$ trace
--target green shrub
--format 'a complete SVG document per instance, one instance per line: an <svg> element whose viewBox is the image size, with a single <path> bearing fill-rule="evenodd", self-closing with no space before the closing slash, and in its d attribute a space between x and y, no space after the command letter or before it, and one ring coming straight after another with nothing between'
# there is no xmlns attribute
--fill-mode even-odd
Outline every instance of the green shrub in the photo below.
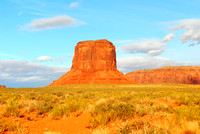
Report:
<svg viewBox="0 0 200 134"><path fill-rule="evenodd" d="M92 125L92 127L95 127L99 125L106 125L108 122L116 120L117 118L120 119L125 120L131 117L135 114L135 108L132 104L120 102L108 101L95 106L94 110L91 113L91 119L90 121Z"/></svg>
<svg viewBox="0 0 200 134"><path fill-rule="evenodd" d="M136 120L135 120L128 123L119 130L120 134L127 134L134 133L155 134L167 134L169 133L167 129L161 128L159 128L150 124L152 123L148 120L140 119Z"/></svg>
<svg viewBox="0 0 200 134"><path fill-rule="evenodd" d="M128 134L132 132L133 131L140 130L145 128L149 128L150 126L150 125L149 121L145 120L137 119L139 120L135 120L128 123L120 129L120 133L123 134Z"/></svg>
<svg viewBox="0 0 200 134"><path fill-rule="evenodd" d="M193 100L195 99L193 95L189 94L183 94L185 95L181 95L178 100L178 103L182 105L193 105L195 101Z"/></svg>
<svg viewBox="0 0 200 134"><path fill-rule="evenodd" d="M52 109L52 114L54 119L59 119L63 117L65 114L65 116L69 116L70 112L68 106L64 105L60 106L57 106Z"/></svg>
<svg viewBox="0 0 200 134"><path fill-rule="evenodd" d="M12 116L19 117L21 115L20 110L19 111L20 106L17 101L16 99L13 99L9 101L8 102L5 107L2 113L3 116L7 117Z"/></svg>
<svg viewBox="0 0 200 134"><path fill-rule="evenodd" d="M41 114L47 113L51 110L53 109L53 104L49 101L40 101L40 103L39 101L37 105L38 115L43 115Z"/></svg>
<svg viewBox="0 0 200 134"><path fill-rule="evenodd" d="M20 124L18 123L11 122L7 122L4 120L0 120L0 134L2 134L7 131L18 131L19 127L20 129Z"/></svg>
<svg viewBox="0 0 200 134"><path fill-rule="evenodd" d="M199 120L200 118L200 107L188 106L182 106L175 109L175 111L176 119L179 120L183 120L181 119L187 120L191 120L191 121L195 120Z"/></svg>
<svg viewBox="0 0 200 134"><path fill-rule="evenodd" d="M87 109L87 100L80 97L70 97L68 98L67 98L66 102L65 102L70 112L80 112L84 110L86 107Z"/></svg>

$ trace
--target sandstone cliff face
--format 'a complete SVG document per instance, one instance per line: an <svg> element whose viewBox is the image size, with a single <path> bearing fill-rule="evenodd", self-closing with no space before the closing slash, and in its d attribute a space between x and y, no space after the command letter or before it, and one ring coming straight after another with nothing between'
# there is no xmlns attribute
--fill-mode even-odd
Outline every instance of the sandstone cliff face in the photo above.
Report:
<svg viewBox="0 0 200 134"><path fill-rule="evenodd" d="M71 70L90 71L94 72L99 71L105 71L116 70L116 59L115 46L110 42L106 40L98 40L96 41L87 41L79 42L75 48L75 55L73 59L73 64Z"/></svg>
<svg viewBox="0 0 200 134"><path fill-rule="evenodd" d="M6 86L4 85L0 85L0 88L6 88Z"/></svg>
<svg viewBox="0 0 200 134"><path fill-rule="evenodd" d="M130 77L130 78L139 83L170 83L187 84L200 84L200 66L188 66L178 67L174 67L170 66L172 67L165 67L157 69L141 70L136 71L132 72L126 74L126 76Z"/></svg>
<svg viewBox="0 0 200 134"><path fill-rule="evenodd" d="M64 75L60 78L49 85L50 86L54 86L72 84L134 84L135 82L117 70L116 65L116 56L115 47L112 43L107 40L97 40L95 41L85 41L79 42L75 48L75 56L74 54L71 70Z"/></svg>

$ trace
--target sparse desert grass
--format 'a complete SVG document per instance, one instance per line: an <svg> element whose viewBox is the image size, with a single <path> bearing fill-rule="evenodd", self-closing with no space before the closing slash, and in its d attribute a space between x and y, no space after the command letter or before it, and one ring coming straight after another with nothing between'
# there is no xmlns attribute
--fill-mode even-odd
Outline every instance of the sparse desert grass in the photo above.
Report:
<svg viewBox="0 0 200 134"><path fill-rule="evenodd" d="M17 123L9 121L9 122L2 119L0 119L0 134L1 134L6 131L11 131L15 132L19 130L20 126L20 123Z"/></svg>
<svg viewBox="0 0 200 134"><path fill-rule="evenodd" d="M135 112L135 108L133 104L129 103L122 102L117 100L110 100L105 102L104 102L95 106L91 113L91 123L93 128L97 127L99 125L105 125L111 121L115 121L116 119L120 119L125 120L134 116Z"/></svg>
<svg viewBox="0 0 200 134"><path fill-rule="evenodd" d="M176 119L179 120L185 119L186 120L190 121L199 120L200 122L200 107L198 106L181 106L175 109L175 111Z"/></svg>
<svg viewBox="0 0 200 134"><path fill-rule="evenodd" d="M13 98L10 100L9 99L5 106L4 110L2 112L2 116L8 117L11 116L19 117L20 115L20 109L19 111L20 107L19 103L18 103L16 98L15 97Z"/></svg>
<svg viewBox="0 0 200 134"><path fill-rule="evenodd" d="M130 122L121 128L119 131L121 134L131 134L129 133L136 134L134 133L139 134L153 134L151 133L156 134L165 134L169 133L167 129L160 128L155 126L151 125L151 122L149 120L139 119L137 120L135 120Z"/></svg>
<svg viewBox="0 0 200 134"><path fill-rule="evenodd" d="M87 108L87 100L83 98L75 97L67 97L64 104L57 104L53 107L52 111L52 115L54 119L59 119L63 117L64 116L69 116L71 112L72 113L75 113L75 115L79 115L82 112Z"/></svg>
<svg viewBox="0 0 200 134"><path fill-rule="evenodd" d="M13 88L0 89L0 118L10 118L16 120L24 119L27 120L33 120L33 118L40 118L47 117L59 120L59 119L71 116L79 116L82 112L87 111L90 113L90 122L88 127L93 130L94 128L94 133L100 133L102 132L107 133L111 123L123 124L117 126L116 132L124 134L134 133L138 134L148 133L146 134L157 133L179 133L175 130L179 129L180 134L189 131L196 133L199 133L200 118L200 85L185 85L163 84L152 84L130 85L122 85L118 84L114 85L88 84L90 85L72 85L53 87L29 88L21 88L17 89ZM10 123L0 120L0 132L9 131L18 131L21 127L15 122ZM166 124L162 123L166 120ZM193 125L193 129L191 129Z"/></svg>

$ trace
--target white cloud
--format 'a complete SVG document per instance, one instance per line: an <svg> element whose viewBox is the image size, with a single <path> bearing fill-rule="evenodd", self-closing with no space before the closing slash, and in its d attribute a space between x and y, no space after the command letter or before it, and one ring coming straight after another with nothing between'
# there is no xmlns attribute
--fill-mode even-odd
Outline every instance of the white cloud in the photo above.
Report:
<svg viewBox="0 0 200 134"><path fill-rule="evenodd" d="M71 8L75 8L75 7L79 6L80 2L74 2L70 3L69 7Z"/></svg>
<svg viewBox="0 0 200 134"><path fill-rule="evenodd" d="M173 39L174 37L175 39L175 35L172 33L171 33L167 35L163 38L164 43L165 42L167 42Z"/></svg>
<svg viewBox="0 0 200 134"><path fill-rule="evenodd" d="M124 45L120 48L126 53L129 53L134 54L139 53L143 53L147 54L151 56L155 56L159 55L164 52L164 47L167 46L167 42L168 42L174 38L176 36L172 33L171 33L167 35L161 40L157 39L145 39L138 42L133 42L133 40L125 40L125 42L128 41L132 41L133 43L128 45Z"/></svg>
<svg viewBox="0 0 200 134"><path fill-rule="evenodd" d="M134 44L126 45L122 46L121 49L125 51L123 52L135 54L138 53L145 53L152 56L160 55L164 50L163 51L163 47L167 46L166 42L160 41L162 40L155 39L152 39L148 40L141 40L143 41L132 43Z"/></svg>
<svg viewBox="0 0 200 134"><path fill-rule="evenodd" d="M36 62L40 62L51 61L55 61L55 59L51 57L47 56L41 56L37 58L38 59L34 61Z"/></svg>
<svg viewBox="0 0 200 134"><path fill-rule="evenodd" d="M53 29L65 27L76 26L81 25L86 23L77 20L71 17L64 15L62 16L58 16L51 18L46 18L33 20L31 23L27 24L21 28L21 30L34 31L45 30L49 29Z"/></svg>
<svg viewBox="0 0 200 134"><path fill-rule="evenodd" d="M118 58L117 61L117 65L119 70L125 73L130 72L137 70L150 69L155 68L159 68L165 66L178 66L195 65L200 65L200 64L188 63L178 62L170 59L159 57L127 57L123 58Z"/></svg>
<svg viewBox="0 0 200 134"><path fill-rule="evenodd" d="M63 64L63 62L67 60L72 57L73 57L73 55L69 55L67 56L61 57L57 59L51 58L53 57L45 56L41 56L39 57L35 60L32 62L46 62L50 61L59 62L62 64Z"/></svg>
<svg viewBox="0 0 200 134"><path fill-rule="evenodd" d="M26 61L20 60L0 60L0 80L1 84L7 85L9 87L23 87L27 86L28 87L32 87L45 86L51 83L52 81L57 79L68 71L70 68L65 67L61 67L47 66L34 63Z"/></svg>
<svg viewBox="0 0 200 134"><path fill-rule="evenodd" d="M169 29L173 31L180 30L185 30L185 32L184 32L182 36L181 34L181 38L180 40L184 43L190 41L195 42L196 45L200 44L200 19L184 19L186 20L182 20L171 22L171 23L176 25L172 27ZM194 46L193 44L192 46Z"/></svg>

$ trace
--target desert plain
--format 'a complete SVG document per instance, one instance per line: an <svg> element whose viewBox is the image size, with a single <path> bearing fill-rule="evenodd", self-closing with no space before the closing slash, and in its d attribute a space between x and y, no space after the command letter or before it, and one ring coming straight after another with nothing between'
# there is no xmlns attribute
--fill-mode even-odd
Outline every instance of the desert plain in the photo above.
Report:
<svg viewBox="0 0 200 134"><path fill-rule="evenodd" d="M29 88L0 88L0 133L10 134L9 133L19 134L23 133L62 134L67 133L74 134L78 133L93 134L127 134L131 133L136 134L167 133L183 133L187 134L200 133L199 125L200 119L200 85L174 84L83 84L70 85L53 87Z"/></svg>

